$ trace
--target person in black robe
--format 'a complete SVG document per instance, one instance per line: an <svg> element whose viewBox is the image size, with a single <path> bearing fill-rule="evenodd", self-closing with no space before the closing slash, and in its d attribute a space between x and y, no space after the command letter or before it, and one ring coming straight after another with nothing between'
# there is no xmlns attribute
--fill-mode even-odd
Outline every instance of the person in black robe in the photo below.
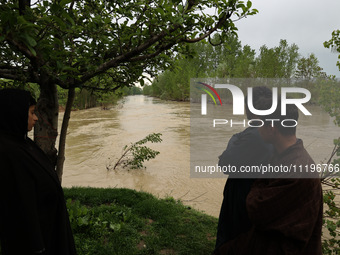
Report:
<svg viewBox="0 0 340 255"><path fill-rule="evenodd" d="M309 167L313 167L314 162L304 147L302 140L296 138L296 127L286 121L284 126L280 124L283 119L298 120L298 111L296 105L287 105L287 115L282 116L280 107L272 114L263 118L280 120L273 125L267 122L264 126L259 129L262 139L274 145L275 153L270 162L270 166L303 166L303 171L278 172L270 173L264 178L255 180L246 199L246 208L252 227L246 232L241 234L230 242L226 242L216 251L214 255L279 255L283 254L310 255L322 255L321 241L323 208L323 199L321 183L318 174L310 171ZM268 109L272 102L264 103L263 109ZM282 105L279 101L278 106Z"/></svg>
<svg viewBox="0 0 340 255"><path fill-rule="evenodd" d="M0 108L2 112L0 122L0 234L2 255L28 255L33 254L56 255L75 255L76 251L62 188L53 165L41 149L27 136L27 132L31 130L38 119L34 112L36 102L28 91L14 89L2 89L0 93Z"/></svg>
<svg viewBox="0 0 340 255"><path fill-rule="evenodd" d="M229 176L223 192L223 199L220 211L218 225L215 249L217 249L223 244L234 239L240 234L249 230L251 225L246 208L246 198L254 181L254 176L250 173L227 173ZM239 170L241 166L248 166L266 164L273 153L273 149L271 145L264 142L258 132L258 128L252 127L248 127L243 131L232 136L229 141L226 149L219 158L219 166L223 167L229 165L234 166ZM256 109L258 103L265 98L272 98L272 92L269 88L262 86L253 88L253 104ZM251 113L247 106L247 97L245 103L248 120L259 118Z"/></svg>

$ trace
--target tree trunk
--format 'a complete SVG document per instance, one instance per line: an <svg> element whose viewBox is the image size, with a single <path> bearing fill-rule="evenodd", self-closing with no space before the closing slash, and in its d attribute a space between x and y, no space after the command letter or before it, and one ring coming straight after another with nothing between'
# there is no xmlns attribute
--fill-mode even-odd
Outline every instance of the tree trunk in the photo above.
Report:
<svg viewBox="0 0 340 255"><path fill-rule="evenodd" d="M59 178L60 182L62 182L63 169L65 158L65 150L67 131L72 107L75 97L75 88L70 88L68 91L68 97L65 109L60 136L59 145L59 150L58 154L57 161L56 171Z"/></svg>
<svg viewBox="0 0 340 255"><path fill-rule="evenodd" d="M58 134L57 127L58 129L58 118L59 108L57 90L57 86L48 82L44 82L43 84L40 84L40 97L37 104L38 117L39 119L35 126L34 133L34 139L38 146L43 150L54 165L56 165L57 157L57 151L55 147L56 141Z"/></svg>

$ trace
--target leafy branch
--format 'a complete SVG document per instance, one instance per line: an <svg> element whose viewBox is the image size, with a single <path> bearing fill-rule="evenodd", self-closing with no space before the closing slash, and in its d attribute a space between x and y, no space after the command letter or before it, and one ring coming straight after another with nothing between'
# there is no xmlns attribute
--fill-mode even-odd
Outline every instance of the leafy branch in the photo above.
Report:
<svg viewBox="0 0 340 255"><path fill-rule="evenodd" d="M148 135L143 139L129 145L125 145L123 149L123 152L121 156L118 160L113 167L114 170L117 166L121 165L125 167L129 166L134 169L139 169L144 167L143 162L155 158L160 152L152 149L144 145L148 142L154 143L158 143L162 141L161 137L162 133L153 133ZM107 169L110 170L110 166L108 166Z"/></svg>

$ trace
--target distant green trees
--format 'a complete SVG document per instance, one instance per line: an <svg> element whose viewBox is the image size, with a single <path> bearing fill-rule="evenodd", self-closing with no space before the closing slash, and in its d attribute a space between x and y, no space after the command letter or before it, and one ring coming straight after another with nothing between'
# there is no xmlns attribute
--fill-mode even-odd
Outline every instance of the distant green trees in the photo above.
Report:
<svg viewBox="0 0 340 255"><path fill-rule="evenodd" d="M326 73L322 71L323 69L319 66L319 62L316 56L312 53L307 57L304 57L300 58L297 65L296 76L304 80L308 80L308 81L316 77L326 77Z"/></svg>
<svg viewBox="0 0 340 255"><path fill-rule="evenodd" d="M102 93L85 89L81 89L77 88L75 91L75 97L73 107L73 109L86 109L94 107L99 107L106 108L110 105L114 105L118 100L124 96L131 95L137 95L142 94L142 89L139 87L124 87L117 89L114 93L112 92ZM58 94L59 104L61 108L65 107L67 100L67 90L58 87Z"/></svg>
<svg viewBox="0 0 340 255"><path fill-rule="evenodd" d="M192 50L197 53L191 57L187 57L179 58L174 68L161 73L153 82L150 86L145 86L143 90L143 94L159 97L162 99L184 101L189 99L190 78L197 78L215 77L222 78L284 78L289 79L293 78L303 80L311 80L317 77L326 77L326 75L322 70L315 55L311 54L307 57L301 57L297 44L290 44L285 40L280 40L279 45L272 48L263 45L256 56L256 51L247 45L243 46L236 36L231 35L227 41L215 47L208 43L203 41L191 46ZM214 40L219 40L215 36Z"/></svg>
<svg viewBox="0 0 340 255"><path fill-rule="evenodd" d="M297 63L299 58L298 47L296 44L289 45L286 40L281 40L278 46L273 48L269 48L265 45L260 48L260 53L256 60L255 73L256 77L271 78L286 78L288 79L293 77L295 72Z"/></svg>
<svg viewBox="0 0 340 255"><path fill-rule="evenodd" d="M111 92L103 93L96 91L92 91L85 89L75 88L75 97L74 102L72 108L73 110L77 109L78 110L91 108L100 106L104 108L108 107L109 105L113 105L121 98L128 95L139 95L143 93L142 89L136 86L130 87L125 86L116 90L115 92ZM0 89L7 88L14 88L25 89L31 92L32 95L38 100L40 93L39 87L36 83L31 83L25 84L13 82L12 80L0 79ZM66 105L68 96L68 91L57 86L57 94L58 102L60 109L64 109Z"/></svg>

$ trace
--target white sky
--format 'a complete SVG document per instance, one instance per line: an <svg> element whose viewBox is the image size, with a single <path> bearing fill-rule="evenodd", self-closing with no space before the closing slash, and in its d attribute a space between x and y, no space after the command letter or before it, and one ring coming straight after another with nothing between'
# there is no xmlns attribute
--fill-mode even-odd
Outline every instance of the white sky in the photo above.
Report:
<svg viewBox="0 0 340 255"><path fill-rule="evenodd" d="M333 53L328 49L324 48L323 43L331 38L332 31L340 28L340 0L252 0L253 8L258 9L259 13L236 22L238 29L239 39L243 45L249 45L258 52L261 45L266 45L271 48L279 45L280 39L286 39L289 44L294 43L298 45L300 54L306 58L310 53L314 53L317 57L319 61L319 66L323 68L329 76L331 74L340 78L340 72L336 64L339 54Z"/></svg>

